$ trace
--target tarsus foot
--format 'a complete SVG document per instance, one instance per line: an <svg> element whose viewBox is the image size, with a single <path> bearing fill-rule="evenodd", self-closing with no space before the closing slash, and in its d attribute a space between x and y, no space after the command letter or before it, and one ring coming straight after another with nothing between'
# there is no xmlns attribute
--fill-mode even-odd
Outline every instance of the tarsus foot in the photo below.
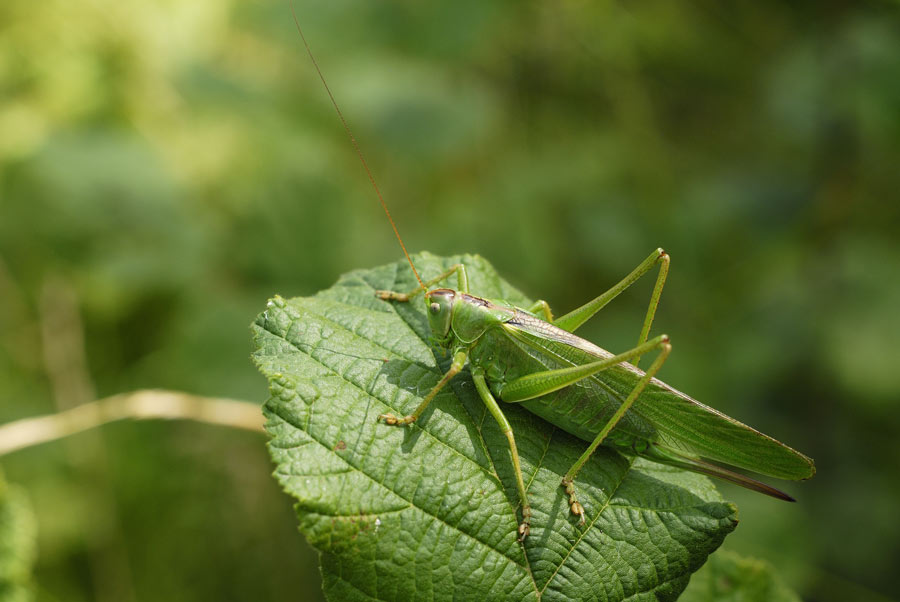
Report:
<svg viewBox="0 0 900 602"><path fill-rule="evenodd" d="M522 521L517 529L519 534L518 541L523 542L530 532L530 525L532 513L530 506L524 506L522 510Z"/></svg>
<svg viewBox="0 0 900 602"><path fill-rule="evenodd" d="M579 525L585 525L585 513L584 508L581 503L577 501L574 484L572 480L568 478L563 478L561 483L565 490L565 491L569 498L570 509L573 514L579 517Z"/></svg>
<svg viewBox="0 0 900 602"><path fill-rule="evenodd" d="M416 421L417 416L410 415L400 418L397 417L389 413L381 414L377 417L377 421L382 421L389 425L396 425L401 426L410 424Z"/></svg>
<svg viewBox="0 0 900 602"><path fill-rule="evenodd" d="M409 302L409 295L405 293L397 293L392 291L382 290L375 290L375 296L379 298L387 301L391 300L401 302Z"/></svg>

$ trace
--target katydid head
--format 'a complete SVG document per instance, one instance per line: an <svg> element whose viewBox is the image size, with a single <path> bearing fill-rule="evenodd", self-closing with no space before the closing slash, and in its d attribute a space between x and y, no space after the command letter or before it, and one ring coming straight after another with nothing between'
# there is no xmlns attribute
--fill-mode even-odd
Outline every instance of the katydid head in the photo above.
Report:
<svg viewBox="0 0 900 602"><path fill-rule="evenodd" d="M450 331L453 305L456 296L456 292L450 289L435 289L425 293L425 299L427 310L427 316L434 338L439 341L446 339Z"/></svg>

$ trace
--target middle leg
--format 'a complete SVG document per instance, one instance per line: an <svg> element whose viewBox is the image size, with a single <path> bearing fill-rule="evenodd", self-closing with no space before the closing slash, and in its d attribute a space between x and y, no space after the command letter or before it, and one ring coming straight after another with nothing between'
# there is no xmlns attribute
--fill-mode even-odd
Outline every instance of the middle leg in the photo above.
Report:
<svg viewBox="0 0 900 602"><path fill-rule="evenodd" d="M416 296L427 291L429 287L448 278L455 273L457 273L458 291L469 293L467 273L464 264L459 263L452 266L447 270L436 277L424 283L420 286L407 293L401 293L393 291L381 290L375 290L375 296L386 301L391 300L401 302L407 302Z"/></svg>
<svg viewBox="0 0 900 602"><path fill-rule="evenodd" d="M523 542L529 533L532 512L528 500L520 465L520 461L513 432L510 425L489 388L486 382L483 369L476 368L471 371L478 393L497 422L508 441L519 495L522 506L522 521L519 525L518 530L519 535L518 540Z"/></svg>

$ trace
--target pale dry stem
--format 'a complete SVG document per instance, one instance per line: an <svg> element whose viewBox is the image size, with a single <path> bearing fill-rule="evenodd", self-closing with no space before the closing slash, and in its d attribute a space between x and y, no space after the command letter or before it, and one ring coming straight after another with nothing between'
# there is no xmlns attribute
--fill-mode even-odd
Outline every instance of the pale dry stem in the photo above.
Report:
<svg viewBox="0 0 900 602"><path fill-rule="evenodd" d="M210 398L176 391L158 390L140 390L132 392L119 394L84 404L54 414L24 419L0 425L0 456L28 447L51 441L124 419L184 419L259 432L263 432L264 419L259 404L249 402L222 398Z"/></svg>

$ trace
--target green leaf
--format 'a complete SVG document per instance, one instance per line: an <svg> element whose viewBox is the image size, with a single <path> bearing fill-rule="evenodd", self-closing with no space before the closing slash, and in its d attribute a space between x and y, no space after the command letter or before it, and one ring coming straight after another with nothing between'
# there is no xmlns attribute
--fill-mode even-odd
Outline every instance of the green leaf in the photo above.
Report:
<svg viewBox="0 0 900 602"><path fill-rule="evenodd" d="M675 600L707 557L736 526L736 509L723 501L707 478L635 459L601 448L580 473L575 485L587 511L587 527L577 526L559 481L587 445L512 403L503 407L516 436L533 511L532 530L524 545L517 542L518 502L507 441L479 398L467 371L455 378L414 425L403 429L375 422L380 413L408 414L437 382L450 361L431 348L423 302L391 303L375 298L374 289L409 290L416 286L407 263L345 274L333 287L310 298L272 299L254 324L256 364L269 380L271 395L264 407L277 480L294 499L302 533L320 551L325 591L330 600L641 600ZM466 264L472 293L524 305L530 301L500 278L485 260L476 256L442 258L424 253L413 258L424 279L432 278L458 261Z"/></svg>
<svg viewBox="0 0 900 602"><path fill-rule="evenodd" d="M31 571L35 556L36 522L25 492L22 488L7 484L0 472L0 602L26 602L33 599L32 590L30 586Z"/></svg>
<svg viewBox="0 0 900 602"><path fill-rule="evenodd" d="M769 563L753 558L745 558L724 549L711 556L705 566L695 575L680 602L800 602L800 598L782 581Z"/></svg>

